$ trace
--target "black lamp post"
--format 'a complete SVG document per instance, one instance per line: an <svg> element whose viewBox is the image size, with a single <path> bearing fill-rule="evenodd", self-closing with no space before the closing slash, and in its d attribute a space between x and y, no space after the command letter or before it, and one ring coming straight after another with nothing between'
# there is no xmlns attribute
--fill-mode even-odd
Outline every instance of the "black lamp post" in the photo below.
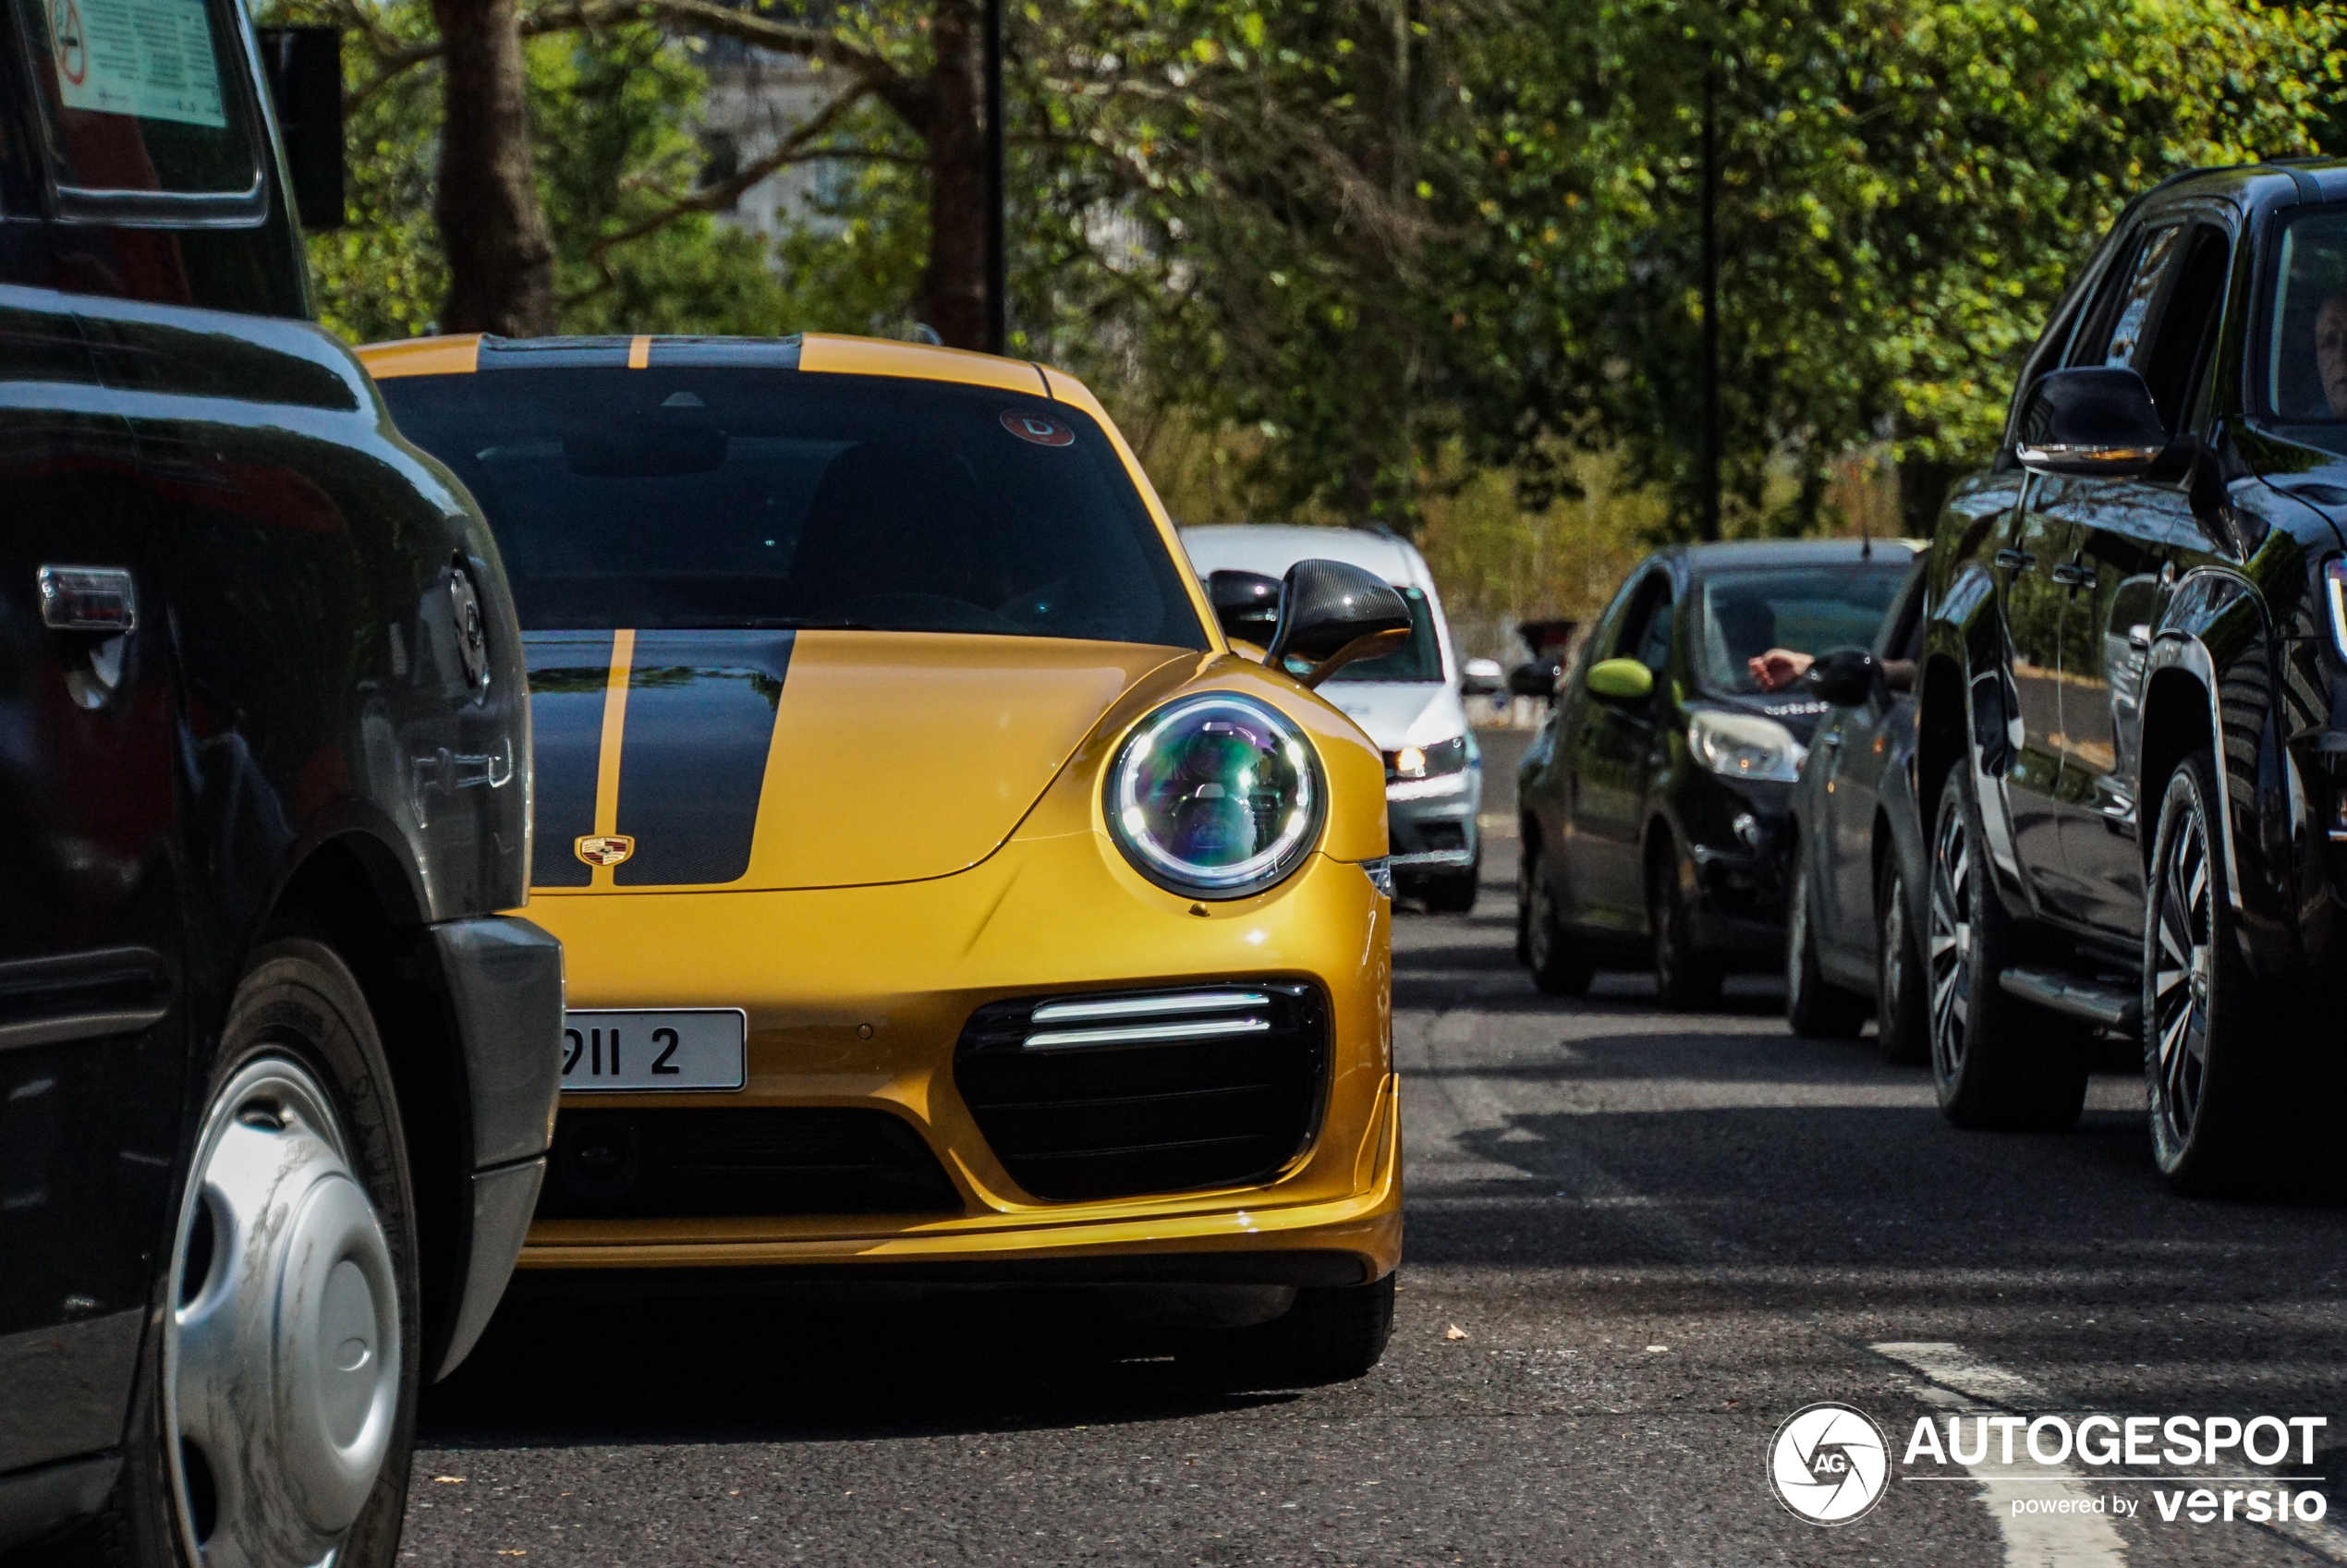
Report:
<svg viewBox="0 0 2347 1568"><path fill-rule="evenodd" d="M1719 264L1716 232L1718 170L1716 118L1716 61L1709 61L1705 72L1701 132L1700 266L1702 391L1701 444L1698 467L1701 490L1700 536L1707 541L1718 541L1721 535L1722 421L1720 387Z"/></svg>

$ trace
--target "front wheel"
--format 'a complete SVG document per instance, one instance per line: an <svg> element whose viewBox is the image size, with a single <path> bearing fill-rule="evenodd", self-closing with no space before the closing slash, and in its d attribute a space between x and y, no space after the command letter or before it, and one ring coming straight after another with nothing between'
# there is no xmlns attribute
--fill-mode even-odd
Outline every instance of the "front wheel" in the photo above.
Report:
<svg viewBox="0 0 2347 1568"><path fill-rule="evenodd" d="M1723 991L1724 971L1717 958L1697 949L1694 934L1694 868L1672 844L1658 857L1648 879L1648 916L1653 945L1653 962L1658 995L1664 1008L1677 1012L1703 1011L1717 1006Z"/></svg>
<svg viewBox="0 0 2347 1568"><path fill-rule="evenodd" d="M211 1074L160 1292L159 1327L143 1352L123 1472L104 1525L120 1556L149 1568L333 1562L339 1568L388 1568L398 1553L420 1376L415 1213L400 1122L382 1047L362 993L341 958L317 942L285 942L263 951L236 993Z"/></svg>
<svg viewBox="0 0 2347 1568"><path fill-rule="evenodd" d="M1924 962L1912 917L1908 886L1895 845L1884 857L1878 873L1876 893L1877 922L1876 1012L1879 1050L1886 1062L1901 1064L1919 1064L1928 1059L1930 1047Z"/></svg>
<svg viewBox="0 0 2347 1568"><path fill-rule="evenodd" d="M2071 1126L2083 1108L2088 1067L2084 1027L2024 1003L2000 990L1998 977L2010 961L2011 924L1989 881L1979 808L1960 776L1943 787L1934 829L1927 954L1928 966L1930 1049L1936 1090L1943 1116L1958 1127L2051 1131Z"/></svg>
<svg viewBox="0 0 2347 1568"><path fill-rule="evenodd" d="M2205 746L2179 763L2163 796L2147 894L2143 967L2146 1066L2154 1154L2159 1169L2177 1191L2196 1195L2237 1194L2251 1189L2268 1174L2274 1138L2252 1108L2251 1081L2271 1085L2274 1046L2290 1032L2280 1021L2264 1019L2252 977L2234 940L2225 867L2212 829L2216 799L2213 755Z"/></svg>
<svg viewBox="0 0 2347 1568"><path fill-rule="evenodd" d="M1786 943L1786 1018L1794 1034L1806 1039L1854 1039L1861 1033L1867 1011L1865 999L1831 984L1821 973L1818 961L1810 857L1795 846L1789 881L1789 905Z"/></svg>
<svg viewBox="0 0 2347 1568"><path fill-rule="evenodd" d="M1586 952L1562 926L1555 906L1554 893L1540 862L1536 841L1526 837L1520 852L1517 893L1518 914L1518 957L1530 971L1537 988L1549 995L1575 996L1586 994L1594 977L1594 964Z"/></svg>

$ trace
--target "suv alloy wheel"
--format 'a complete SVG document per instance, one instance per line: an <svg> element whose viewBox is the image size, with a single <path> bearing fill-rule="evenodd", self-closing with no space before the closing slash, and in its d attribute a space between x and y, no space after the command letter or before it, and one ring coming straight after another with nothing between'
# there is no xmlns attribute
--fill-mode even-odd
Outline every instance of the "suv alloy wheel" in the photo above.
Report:
<svg viewBox="0 0 2347 1568"><path fill-rule="evenodd" d="M1942 789L1934 831L1927 938L1931 1061L1940 1110L1949 1121L1961 1127L2052 1131L2070 1127L2083 1109L2087 1076L2085 1029L2075 1022L2028 1005L2000 990L1998 978L2011 960L2012 925L1990 881L1979 808L1962 765Z"/></svg>

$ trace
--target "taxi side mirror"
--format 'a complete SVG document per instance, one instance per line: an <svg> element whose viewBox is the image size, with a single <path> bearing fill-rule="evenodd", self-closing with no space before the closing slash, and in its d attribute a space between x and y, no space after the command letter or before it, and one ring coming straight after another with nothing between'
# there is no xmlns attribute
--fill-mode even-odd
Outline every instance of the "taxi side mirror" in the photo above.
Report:
<svg viewBox="0 0 2347 1568"><path fill-rule="evenodd" d="M1588 671L1585 680L1587 689L1596 697L1620 701L1639 701L1650 697L1655 686L1654 673L1636 658L1614 658L1599 662Z"/></svg>
<svg viewBox="0 0 2347 1568"><path fill-rule="evenodd" d="M1883 685L1883 668L1869 650L1846 647L1818 657L1806 676L1820 700L1836 707L1864 706Z"/></svg>
<svg viewBox="0 0 2347 1568"><path fill-rule="evenodd" d="M1408 606L1392 585L1360 567L1326 559L1307 559L1290 566L1282 583L1276 630L1268 648L1266 663L1279 669L1288 658L1312 662L1312 670L1298 678L1306 687L1316 687L1346 663L1395 651L1409 638L1413 626Z"/></svg>
<svg viewBox="0 0 2347 1568"><path fill-rule="evenodd" d="M1281 581L1262 573L1223 568L1210 574L1207 582L1209 597L1220 626L1227 638L1264 647L1270 644L1277 626Z"/></svg>

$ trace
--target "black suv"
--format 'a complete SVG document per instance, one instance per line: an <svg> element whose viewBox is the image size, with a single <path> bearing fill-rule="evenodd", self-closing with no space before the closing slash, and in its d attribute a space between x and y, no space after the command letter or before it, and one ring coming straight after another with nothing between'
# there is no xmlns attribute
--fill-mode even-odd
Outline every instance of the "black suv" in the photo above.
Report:
<svg viewBox="0 0 2347 1568"><path fill-rule="evenodd" d="M2025 364L1995 461L1954 490L1936 531L1920 679L1919 795L1932 845L1926 938L1933 1066L1943 1112L1960 1125L2066 1126L2082 1105L2091 1031L2141 1032L2159 1168L2183 1190L2223 1190L2275 1174L2285 1114L2308 1099L2302 1071L2336 1056L2341 891L2347 878L2347 614L2339 518L2347 514L2347 164L2296 163L2188 173L2132 203L2075 278Z"/></svg>
<svg viewBox="0 0 2347 1568"><path fill-rule="evenodd" d="M385 1565L396 1554L418 1387L464 1357L505 1287L541 1183L559 1069L560 948L534 925L496 914L527 899L530 746L519 632L490 532L459 486L396 434L359 363L316 326L259 43L237 0L106 6L0 0L0 1552L67 1530L70 1560ZM323 66L322 103L338 102L332 38L272 41Z"/></svg>

